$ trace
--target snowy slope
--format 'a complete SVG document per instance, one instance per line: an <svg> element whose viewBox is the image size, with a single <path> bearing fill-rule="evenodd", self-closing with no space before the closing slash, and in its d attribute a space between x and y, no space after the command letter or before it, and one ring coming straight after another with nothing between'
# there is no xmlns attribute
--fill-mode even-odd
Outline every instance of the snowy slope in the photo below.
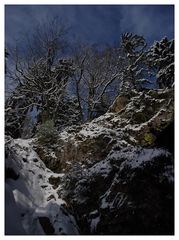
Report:
<svg viewBox="0 0 179 240"><path fill-rule="evenodd" d="M8 155L6 159L6 202L5 206L6 228L6 234L73 234L78 234L78 228L74 218L68 211L65 202L59 198L57 192L60 185L56 188L54 184L55 180L59 182L63 174L54 174L51 170L47 169L32 147L32 140L27 140L17 139L15 140L7 138L6 151Z"/></svg>

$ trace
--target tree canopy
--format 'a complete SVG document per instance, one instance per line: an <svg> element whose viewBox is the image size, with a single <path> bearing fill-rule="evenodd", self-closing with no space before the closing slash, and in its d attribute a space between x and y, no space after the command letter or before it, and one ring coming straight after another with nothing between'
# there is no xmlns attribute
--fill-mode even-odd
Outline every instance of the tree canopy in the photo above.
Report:
<svg viewBox="0 0 179 240"><path fill-rule="evenodd" d="M20 137L30 115L33 120L33 129L32 133L35 133L38 125L43 124L47 121L53 121L55 127L59 130L70 125L77 124L90 120L106 112L118 94L128 91L132 88L140 89L148 87L150 83L152 88L157 84L159 88L172 87L174 82L174 40L169 40L165 37L160 41L155 42L152 46L148 46L144 37L131 33L126 33L122 34L118 47L108 46L102 49L96 46L84 44L76 46L70 45L66 35L67 31L66 27L53 20L42 25L38 25L35 29L33 35L25 40L26 49L25 53L18 48L14 49L6 50L6 56L12 57L13 63L13 71L11 71L12 78L15 83L15 87L6 101L6 133L16 137ZM68 57L64 57L64 51L68 52Z"/></svg>

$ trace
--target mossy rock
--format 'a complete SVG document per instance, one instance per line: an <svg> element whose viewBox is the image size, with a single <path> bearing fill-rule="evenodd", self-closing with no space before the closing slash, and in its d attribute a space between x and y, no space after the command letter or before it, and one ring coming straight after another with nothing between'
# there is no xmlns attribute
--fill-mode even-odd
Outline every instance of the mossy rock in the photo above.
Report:
<svg viewBox="0 0 179 240"><path fill-rule="evenodd" d="M159 96L158 91L154 90L153 90L149 90L147 94L153 98L158 98L158 94Z"/></svg>
<svg viewBox="0 0 179 240"><path fill-rule="evenodd" d="M145 133L144 136L144 144L147 145L152 145L156 139L156 137L151 133Z"/></svg>
<svg viewBox="0 0 179 240"><path fill-rule="evenodd" d="M96 143L95 139L87 139L80 144L80 148L83 153L86 153L90 150L88 149L92 149L90 148L96 144Z"/></svg>
<svg viewBox="0 0 179 240"><path fill-rule="evenodd" d="M143 112L136 112L138 113L134 113L132 117L132 120L135 124L142 123L146 122L148 120L145 113Z"/></svg>
<svg viewBox="0 0 179 240"><path fill-rule="evenodd" d="M112 146L114 143L114 141L111 141L111 137L109 136L103 135L105 136L101 135L96 138L91 138L87 139L79 144L78 149L78 155L80 155L86 158L93 160L94 156L95 156L96 161L100 160L105 157L106 157L112 147Z"/></svg>
<svg viewBox="0 0 179 240"><path fill-rule="evenodd" d="M129 102L129 98L128 98L125 96L118 96L111 107L110 106L109 112L117 113L121 111L128 103Z"/></svg>

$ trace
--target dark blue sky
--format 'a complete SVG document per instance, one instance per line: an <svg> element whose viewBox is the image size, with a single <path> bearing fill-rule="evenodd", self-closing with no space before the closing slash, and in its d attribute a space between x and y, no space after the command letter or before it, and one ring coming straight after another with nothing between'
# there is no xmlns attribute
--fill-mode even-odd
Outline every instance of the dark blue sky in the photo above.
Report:
<svg viewBox="0 0 179 240"><path fill-rule="evenodd" d="M5 5L5 28L6 44L12 46L15 42L17 40L21 39L22 34L26 33L30 33L38 21L42 21L49 17L57 16L72 27L69 33L70 39L76 41L78 40L93 43L102 44L106 43L111 44L119 42L121 32L129 31L144 36L149 43L153 43L154 40L159 40L164 36L170 38L174 38L174 7L171 5Z"/></svg>

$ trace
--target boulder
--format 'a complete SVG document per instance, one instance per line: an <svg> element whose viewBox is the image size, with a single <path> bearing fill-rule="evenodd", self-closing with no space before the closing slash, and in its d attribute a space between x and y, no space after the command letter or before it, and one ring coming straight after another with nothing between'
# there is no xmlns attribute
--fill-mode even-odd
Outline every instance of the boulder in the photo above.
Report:
<svg viewBox="0 0 179 240"><path fill-rule="evenodd" d="M64 184L63 189L60 193L66 201L70 203L73 207L78 224L83 234L116 235L169 235L174 234L174 178L173 159L172 154L165 150L157 148L147 148L129 147L119 151L112 150L106 159L99 162L89 168L85 168L81 171L73 170L73 174L65 175L63 180Z"/></svg>
<svg viewBox="0 0 179 240"><path fill-rule="evenodd" d="M174 132L174 127L172 130L171 126L174 126L174 93L173 89L168 89L164 90L146 90L141 92L136 90L133 90L124 96L118 96L113 104L107 113L94 120L91 122L78 126L72 126L67 128L59 134L59 138L55 145L49 147L36 144L36 150L40 157L45 162L46 166L55 172L68 172L74 164L78 163L91 166L93 164L105 158L112 148L116 144L122 148L130 145L135 146L141 146L146 147L155 146L165 129L170 128L171 132L171 138L173 138ZM165 146L167 148L166 143Z"/></svg>

